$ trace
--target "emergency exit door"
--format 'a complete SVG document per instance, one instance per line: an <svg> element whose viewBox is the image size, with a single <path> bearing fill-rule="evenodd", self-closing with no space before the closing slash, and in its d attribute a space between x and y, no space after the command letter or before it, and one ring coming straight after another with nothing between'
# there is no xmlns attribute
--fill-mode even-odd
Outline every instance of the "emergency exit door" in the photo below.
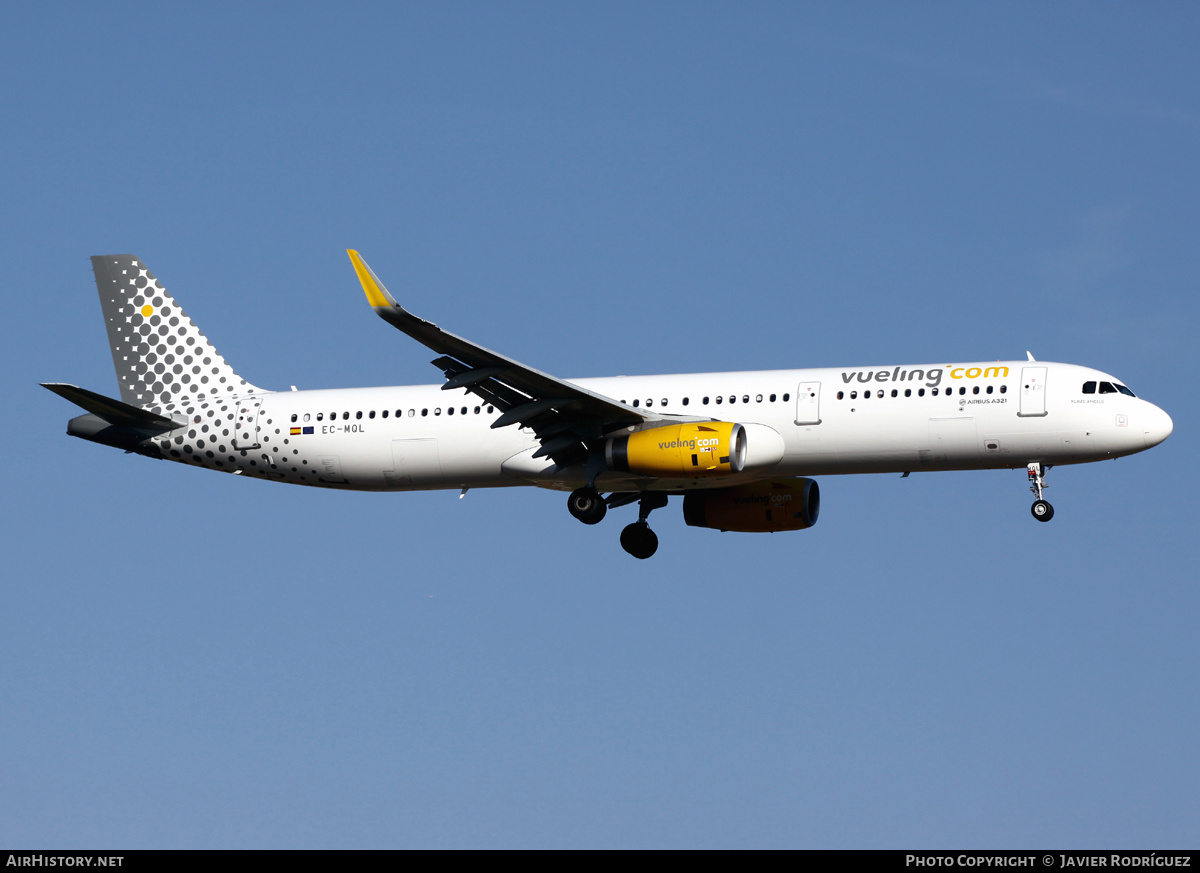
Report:
<svg viewBox="0 0 1200 873"><path fill-rule="evenodd" d="M241 398L238 403L235 427L232 442L234 447L240 450L259 448L259 434L258 417L262 399L256 398Z"/></svg>
<svg viewBox="0 0 1200 873"><path fill-rule="evenodd" d="M796 396L796 410L795 425L818 425L821 421L819 407L821 382L805 382L798 385Z"/></svg>

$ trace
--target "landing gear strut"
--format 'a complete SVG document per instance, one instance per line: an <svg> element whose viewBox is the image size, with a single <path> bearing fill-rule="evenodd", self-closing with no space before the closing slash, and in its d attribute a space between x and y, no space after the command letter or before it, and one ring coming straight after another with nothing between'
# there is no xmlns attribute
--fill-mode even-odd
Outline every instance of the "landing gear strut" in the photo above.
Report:
<svg viewBox="0 0 1200 873"><path fill-rule="evenodd" d="M1042 522L1047 522L1053 517L1054 511L1052 505L1043 498L1043 491L1047 486L1044 480L1045 473L1049 471L1049 467L1043 468L1040 463L1035 462L1027 464L1028 478L1031 484L1030 489L1036 498L1031 507L1031 512L1034 518Z"/></svg>
<svg viewBox="0 0 1200 873"><path fill-rule="evenodd" d="M655 533L649 528L647 519L652 510L666 506L668 501L667 495L657 492L646 492L639 500L639 520L623 528L620 538L621 546L626 552L638 559L650 558L656 551L658 546L658 539Z"/></svg>
<svg viewBox="0 0 1200 873"><path fill-rule="evenodd" d="M592 525L599 523L605 517L607 510L605 502L597 490L593 487L583 487L572 492L568 500L568 508L571 515L585 524Z"/></svg>

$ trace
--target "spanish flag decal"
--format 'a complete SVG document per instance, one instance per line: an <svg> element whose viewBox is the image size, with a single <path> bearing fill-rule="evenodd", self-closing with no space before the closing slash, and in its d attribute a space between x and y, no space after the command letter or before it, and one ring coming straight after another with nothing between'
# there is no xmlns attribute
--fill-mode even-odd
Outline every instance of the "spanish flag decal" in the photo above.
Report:
<svg viewBox="0 0 1200 873"><path fill-rule="evenodd" d="M299 427L291 427L290 430L290 435L301 435L303 430Z"/></svg>

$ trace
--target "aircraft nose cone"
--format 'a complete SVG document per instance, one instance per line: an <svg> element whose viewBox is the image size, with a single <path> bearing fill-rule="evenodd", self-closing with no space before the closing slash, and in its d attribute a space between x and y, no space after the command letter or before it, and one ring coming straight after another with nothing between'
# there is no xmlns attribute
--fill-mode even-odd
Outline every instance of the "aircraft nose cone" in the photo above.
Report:
<svg viewBox="0 0 1200 873"><path fill-rule="evenodd" d="M1165 440L1173 432L1173 421L1165 411L1155 406L1151 406L1146 416L1146 420L1143 428L1145 445L1148 448L1156 446Z"/></svg>

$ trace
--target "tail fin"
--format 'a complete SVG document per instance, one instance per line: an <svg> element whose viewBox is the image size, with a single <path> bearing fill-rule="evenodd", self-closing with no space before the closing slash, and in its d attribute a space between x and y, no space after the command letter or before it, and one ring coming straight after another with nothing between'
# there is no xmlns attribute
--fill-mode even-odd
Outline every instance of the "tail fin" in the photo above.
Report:
<svg viewBox="0 0 1200 873"><path fill-rule="evenodd" d="M91 258L122 399L127 404L166 411L200 400L262 391L241 378L215 349L142 261L132 254L95 256Z"/></svg>

